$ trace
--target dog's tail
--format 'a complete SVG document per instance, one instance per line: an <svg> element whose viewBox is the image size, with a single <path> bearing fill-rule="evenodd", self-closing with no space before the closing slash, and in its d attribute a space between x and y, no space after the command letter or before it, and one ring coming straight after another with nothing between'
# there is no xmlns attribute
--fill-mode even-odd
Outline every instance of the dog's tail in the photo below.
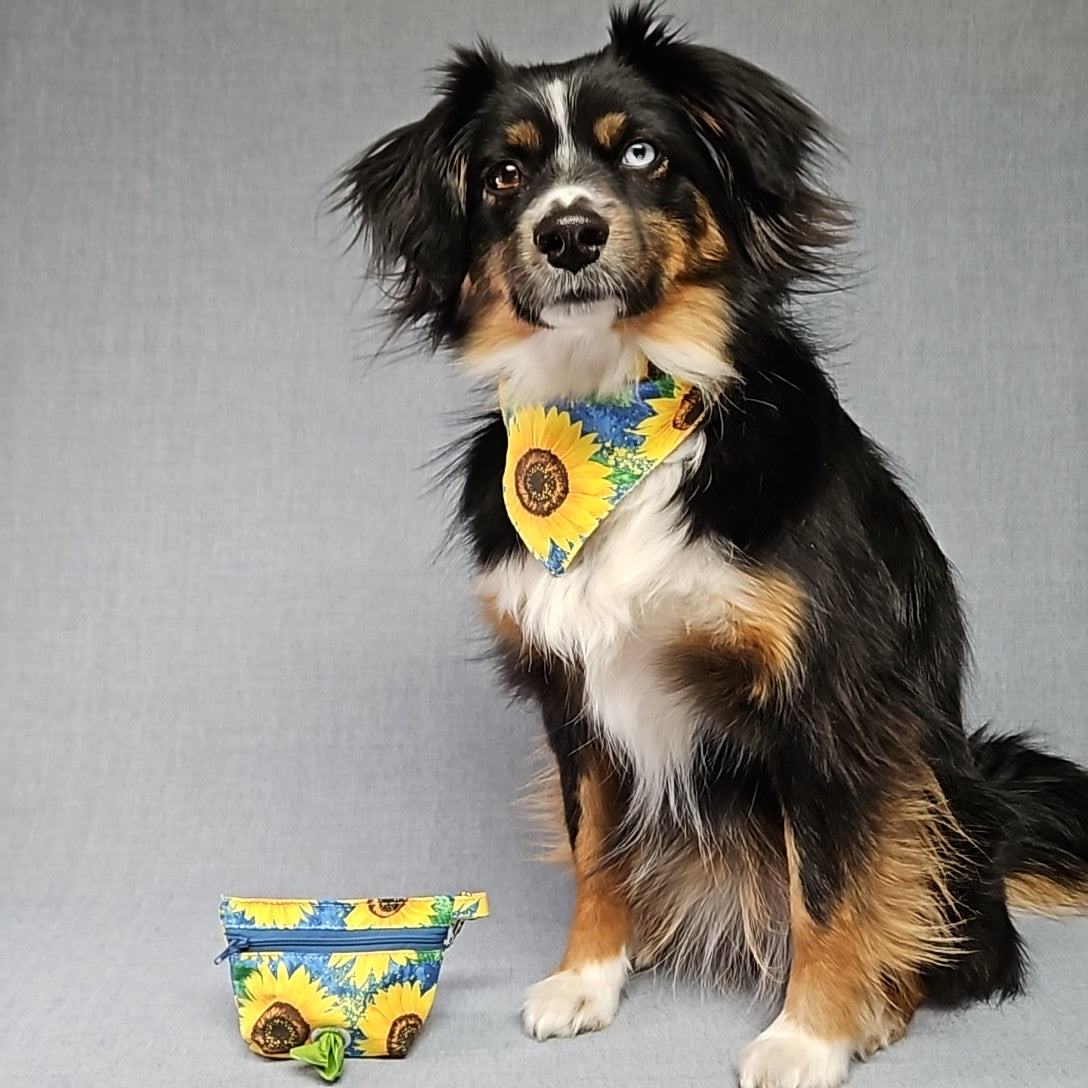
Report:
<svg viewBox="0 0 1088 1088"><path fill-rule="evenodd" d="M1022 735L995 735L984 730L969 738L978 769L1000 798L1003 850L1000 860L1010 905L1050 915L1088 912L1088 773L1074 762L1043 752Z"/></svg>

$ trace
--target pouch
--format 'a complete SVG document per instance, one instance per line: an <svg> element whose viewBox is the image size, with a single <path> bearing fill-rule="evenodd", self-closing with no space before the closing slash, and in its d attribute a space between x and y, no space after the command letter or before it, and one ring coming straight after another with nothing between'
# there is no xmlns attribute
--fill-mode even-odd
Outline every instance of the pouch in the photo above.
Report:
<svg viewBox="0 0 1088 1088"><path fill-rule="evenodd" d="M465 921L486 916L489 908L484 893L463 893L455 895L384 899L328 900L221 898L220 913L227 945L214 962L229 961L242 1038L254 1052L270 1058L298 1057L317 1065L308 1045L333 1032L341 1038L335 1049L345 1057L405 1057L432 1008L443 955ZM301 1047L306 1053L290 1054Z"/></svg>

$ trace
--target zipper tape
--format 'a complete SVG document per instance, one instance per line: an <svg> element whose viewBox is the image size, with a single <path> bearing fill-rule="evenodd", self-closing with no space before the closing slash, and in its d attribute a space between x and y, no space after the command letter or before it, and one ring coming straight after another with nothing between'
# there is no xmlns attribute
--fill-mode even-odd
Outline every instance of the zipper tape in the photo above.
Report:
<svg viewBox="0 0 1088 1088"><path fill-rule="evenodd" d="M293 930L261 927L228 927L224 930L228 944L213 961L217 964L236 953L244 951L307 952L388 952L400 950L427 951L440 951L448 947L455 935L454 927L432 926L426 927L377 929L368 930L298 929Z"/></svg>

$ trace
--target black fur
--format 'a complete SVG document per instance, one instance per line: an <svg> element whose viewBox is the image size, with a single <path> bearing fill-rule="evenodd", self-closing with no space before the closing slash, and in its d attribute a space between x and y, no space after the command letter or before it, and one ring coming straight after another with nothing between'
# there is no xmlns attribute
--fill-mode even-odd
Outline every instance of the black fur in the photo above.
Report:
<svg viewBox="0 0 1088 1088"><path fill-rule="evenodd" d="M723 349L737 374L701 424L707 451L677 496L677 513L692 540L710 538L750 569L784 570L803 590L808 604L801 646L803 682L786 698L757 703L747 692L750 664L739 657L679 654L672 677L697 701L707 725L695 774L703 822L726 833L753 819L780 836L784 818L797 836L804 901L814 919L826 921L880 838L883 799L894 795L906 769L921 763L932 773L963 832L950 882L960 954L925 972L926 995L942 1005L1015 994L1022 986L1023 958L1005 899L1005 877L1032 873L1073 888L1088 880L1088 775L1072 763L1040 753L1019 737L967 736L961 714L967 638L951 570L921 513L902 490L880 449L849 419L788 303L799 287L828 280L848 216L815 179L827 137L814 113L772 77L733 56L683 41L643 3L613 15L610 45L565 65L512 67L486 46L457 52L431 113L378 141L346 171L338 197L370 244L376 271L390 284L396 321L425 326L435 343L457 348L472 327L473 314L460 304L464 282L511 230L527 195L484 202L479 170L500 155L502 120L547 79L578 72L588 96L631 94L671 139L677 177L650 188L622 177L609 184L634 206L655 200L681 220L692 212L692 193L704 197L728 245L728 261L693 273L730 299L731 334ZM546 655L509 652L504 658L508 683L539 702L559 770L572 842L579 828L578 785L586 746L595 742L578 669ZM482 423L463 462L460 521L478 568L491 568L523 547L505 512L501 488L507 434L497 414ZM627 302L634 314L654 304L661 287L650 273L632 286Z"/></svg>
<svg viewBox="0 0 1088 1088"><path fill-rule="evenodd" d="M716 183L704 186L703 193L716 197L712 205L751 267L745 285L756 290L765 302L802 279L835 280L835 266L828 258L828 250L840 244L850 221L846 208L819 185L814 174L831 144L823 122L810 108L766 72L735 56L685 41L663 21L655 21L655 4L637 4L626 10L613 9L612 48L617 58L637 68L656 87L682 106L699 142L709 152L708 165ZM746 293L735 292L738 302Z"/></svg>
<svg viewBox="0 0 1088 1088"><path fill-rule="evenodd" d="M439 102L424 118L396 129L370 146L345 170L333 194L333 209L347 211L372 254L372 270L388 287L391 313L398 326L421 325L435 345L457 343L467 330L457 294L466 275L482 253L509 224L514 209L508 201L499 212L482 206L477 180L488 163L501 156L502 121L532 110L532 96L550 79L576 72L588 84L587 109L594 100L591 87L640 104L651 127L675 137L671 152L711 207L735 257L720 274L738 313L774 304L799 283L829 283L836 273L828 251L843 242L849 221L845 206L816 183L815 175L830 144L822 122L805 104L765 72L729 54L688 43L655 20L651 5L613 12L612 43L602 51L562 65L510 66L488 45L459 49L443 70ZM631 282L627 293L632 313L656 302L654 283ZM673 213L691 214L690 191L681 187L663 194ZM638 202L641 194L639 185L626 187L624 198Z"/></svg>
<svg viewBox="0 0 1088 1088"><path fill-rule="evenodd" d="M423 119L400 127L375 142L346 169L332 194L332 211L348 210L355 223L354 241L365 240L372 257L371 272L388 287L391 315L400 327L420 322L430 327L435 345L445 336L451 324L456 293L466 272L469 248L463 175L474 126L474 116L508 67L489 47L482 45L475 49L457 49L453 60L444 67L439 102Z"/></svg>
<svg viewBox="0 0 1088 1088"><path fill-rule="evenodd" d="M995 816L1003 825L1001 871L1046 877L1061 885L1074 885L1088 874L1088 789L1082 769L1068 760L1042 752L1023 735L999 736L984 730L971 737L970 744L975 764L996 795Z"/></svg>

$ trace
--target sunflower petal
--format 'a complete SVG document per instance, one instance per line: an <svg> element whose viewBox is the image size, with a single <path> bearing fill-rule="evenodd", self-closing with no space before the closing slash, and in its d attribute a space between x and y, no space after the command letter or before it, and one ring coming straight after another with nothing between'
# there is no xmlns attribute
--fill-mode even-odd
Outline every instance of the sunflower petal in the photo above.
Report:
<svg viewBox="0 0 1088 1088"><path fill-rule="evenodd" d="M705 415L706 407L697 389L666 375L634 385L627 394L605 400L502 407L508 433L507 456L502 483L504 503L511 522L529 551L555 574L562 574L594 530L627 493L686 439Z"/></svg>

